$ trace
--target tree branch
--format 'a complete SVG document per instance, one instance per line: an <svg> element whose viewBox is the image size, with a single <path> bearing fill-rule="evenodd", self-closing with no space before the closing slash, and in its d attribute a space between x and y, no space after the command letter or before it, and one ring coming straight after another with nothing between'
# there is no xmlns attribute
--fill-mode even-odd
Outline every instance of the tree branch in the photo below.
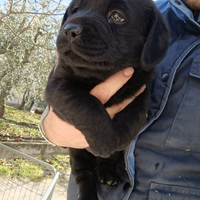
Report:
<svg viewBox="0 0 200 200"><path fill-rule="evenodd" d="M6 70L0 74L0 81L6 76L7 72Z"/></svg>
<svg viewBox="0 0 200 200"><path fill-rule="evenodd" d="M0 17L0 21L4 20L2 19L9 16L10 16L10 12L4 15L5 16Z"/></svg>
<svg viewBox="0 0 200 200"><path fill-rule="evenodd" d="M4 54L8 51L6 50L1 50L0 53L0 55Z"/></svg>
<svg viewBox="0 0 200 200"><path fill-rule="evenodd" d="M21 40L29 44L39 47L43 48L47 50L56 50L54 49L50 49L45 47L45 45L38 45L34 43L30 42L27 41L22 38L13 31L13 30L7 23L0 19L0 21L6 25L13 34Z"/></svg>
<svg viewBox="0 0 200 200"><path fill-rule="evenodd" d="M12 12L13 4L13 0L10 0L10 10L9 8L10 14Z"/></svg>
<svg viewBox="0 0 200 200"><path fill-rule="evenodd" d="M41 15L52 16L50 15L54 16L58 16L61 15L61 16L65 14L63 13L64 14L59 14L45 13L39 13L35 12L37 13L33 12L12 12L14 11L10 12L10 14L24 14L37 15Z"/></svg>

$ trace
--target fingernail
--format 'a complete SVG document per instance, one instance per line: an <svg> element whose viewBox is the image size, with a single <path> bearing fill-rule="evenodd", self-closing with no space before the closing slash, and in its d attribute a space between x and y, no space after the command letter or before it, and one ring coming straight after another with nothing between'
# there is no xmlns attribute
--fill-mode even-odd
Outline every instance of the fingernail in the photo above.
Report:
<svg viewBox="0 0 200 200"><path fill-rule="evenodd" d="M141 88L141 90L145 90L146 89L146 85L143 85Z"/></svg>
<svg viewBox="0 0 200 200"><path fill-rule="evenodd" d="M125 76L129 76L133 74L134 70L132 67L131 67L124 69L124 71L123 72Z"/></svg>

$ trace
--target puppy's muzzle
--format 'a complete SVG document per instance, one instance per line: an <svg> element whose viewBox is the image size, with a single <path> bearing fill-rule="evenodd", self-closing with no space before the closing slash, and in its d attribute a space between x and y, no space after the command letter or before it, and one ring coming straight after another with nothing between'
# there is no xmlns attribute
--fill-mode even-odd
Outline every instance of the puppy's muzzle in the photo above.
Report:
<svg viewBox="0 0 200 200"><path fill-rule="evenodd" d="M68 40L70 43L74 42L78 37L79 39L80 34L81 36L82 29L79 25L75 24L67 24L64 28L64 30L65 34L68 39Z"/></svg>

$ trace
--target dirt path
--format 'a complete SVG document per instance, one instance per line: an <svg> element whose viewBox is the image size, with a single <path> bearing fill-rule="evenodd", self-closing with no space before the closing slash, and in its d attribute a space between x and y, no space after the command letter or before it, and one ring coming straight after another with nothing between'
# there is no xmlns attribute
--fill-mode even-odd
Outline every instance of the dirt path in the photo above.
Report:
<svg viewBox="0 0 200 200"><path fill-rule="evenodd" d="M4 179L0 177L0 200L28 200L41 200L41 199L48 187L52 180L53 179L46 179L40 182L33 182L26 180L18 180L13 178L9 179L8 178ZM65 174L63 173L62 173L58 180L53 193L52 200L66 200L67 198L67 190L69 178L69 172Z"/></svg>
<svg viewBox="0 0 200 200"><path fill-rule="evenodd" d="M61 175L59 178L55 188L54 191L53 195L52 200L66 200L67 198L67 191L69 179L70 174L69 172L65 175Z"/></svg>

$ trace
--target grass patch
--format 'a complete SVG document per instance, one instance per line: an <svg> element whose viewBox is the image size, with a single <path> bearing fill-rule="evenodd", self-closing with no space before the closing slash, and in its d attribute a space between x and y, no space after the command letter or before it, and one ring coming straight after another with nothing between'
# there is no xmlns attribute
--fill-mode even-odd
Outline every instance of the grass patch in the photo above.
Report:
<svg viewBox="0 0 200 200"><path fill-rule="evenodd" d="M32 181L39 181L43 179L43 171L44 167L39 165L35 163L33 164L32 162L22 159L11 159L7 160L3 159L5 160L1 160L0 165L0 173L2 177L7 178L5 177L9 177L13 178L14 177L20 179L24 179L24 178L28 179Z"/></svg>
<svg viewBox="0 0 200 200"><path fill-rule="evenodd" d="M22 140L13 140L17 142L25 140L24 138L30 139L43 139L39 132L38 125L40 121L40 115L31 113L27 111L21 110L14 107L6 106L5 111L4 118L0 118L0 140L12 140L16 138L16 137L23 138ZM4 178L8 177L10 178L14 177L20 179L29 179L32 181L39 181L43 179L47 174L43 166L34 162L32 162L26 159L0 159L0 176L4 177ZM58 155L56 156L51 156L47 157L37 156L36 158L44 161L55 167L57 171L59 171L61 176L64 176L70 172L69 155ZM45 171L45 175L44 172Z"/></svg>
<svg viewBox="0 0 200 200"><path fill-rule="evenodd" d="M6 105L5 110L4 118L0 118L0 134L5 136L9 136L8 139L9 141L9 137L16 137L16 136L28 138L36 138L40 139L42 138L38 129L38 125L40 121L40 115L35 114L24 110L20 110L14 107L8 106L7 107Z"/></svg>
<svg viewBox="0 0 200 200"><path fill-rule="evenodd" d="M39 156L35 158L45 161L43 162L46 162L55 167L56 170L60 172L63 172L71 170L70 165L70 159L69 155L58 155L54 156L43 157Z"/></svg>
<svg viewBox="0 0 200 200"><path fill-rule="evenodd" d="M0 159L0 176L6 178L16 178L22 180L27 179L31 181L37 182L42 180L47 177L52 175L52 171L45 167L35 162L30 161L26 159L21 158L19 159ZM71 170L69 162L69 155L56 155L58 156L53 156L45 157L37 156L36 158L44 161L45 162L50 164L55 167L57 171L59 171L61 175L69 174Z"/></svg>

